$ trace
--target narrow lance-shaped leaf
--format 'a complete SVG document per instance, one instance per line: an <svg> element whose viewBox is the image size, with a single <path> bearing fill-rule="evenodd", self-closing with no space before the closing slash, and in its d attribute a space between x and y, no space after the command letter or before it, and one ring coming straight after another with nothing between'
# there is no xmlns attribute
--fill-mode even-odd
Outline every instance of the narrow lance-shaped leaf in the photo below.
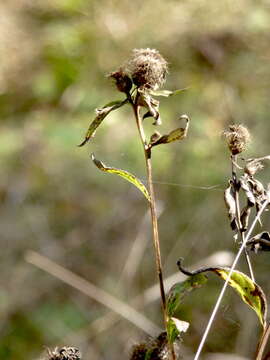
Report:
<svg viewBox="0 0 270 360"><path fill-rule="evenodd" d="M263 327L265 327L266 323L267 309L267 303L265 295L263 291L259 285L254 282L245 274L237 270L233 270L228 283L232 288L234 288L243 301L255 311ZM205 267L195 271L190 272L184 269L181 264L179 260L178 265L180 271L188 275L195 275L202 274L206 272L214 272L224 280L226 281L231 270L227 267Z"/></svg>
<svg viewBox="0 0 270 360"><path fill-rule="evenodd" d="M119 108L129 101L127 99L123 101L115 101L111 102L103 107L104 108L96 109L96 116L94 120L91 123L86 133L85 138L81 144L79 144L79 148L80 147L84 145L93 137L94 137L95 133L96 130L105 118L110 112Z"/></svg>
<svg viewBox="0 0 270 360"><path fill-rule="evenodd" d="M167 90L151 90L150 94L153 96L157 96L157 97L161 96L166 97L177 95L188 89L188 87L186 87L186 88L174 90L175 91Z"/></svg>
<svg viewBox="0 0 270 360"><path fill-rule="evenodd" d="M135 176L127 171L107 166L97 159L95 157L92 153L91 158L94 163L100 170L105 172L108 173L115 174L125 179L130 182L138 188L144 195L149 202L150 200L150 196L147 189L143 183Z"/></svg>
<svg viewBox="0 0 270 360"><path fill-rule="evenodd" d="M162 144L167 144L176 141L184 139L187 135L188 130L189 126L189 119L187 115L182 115L180 118L180 120L185 120L186 122L185 128L184 126L183 128L181 127L176 129L170 132L169 134L161 136L156 136L157 133L152 136L150 142L150 147L151 147Z"/></svg>
<svg viewBox="0 0 270 360"><path fill-rule="evenodd" d="M255 283L245 274L239 271L234 270L230 278L229 283L230 286L235 289L245 303L253 309L256 313L263 327L265 327L266 323L267 303L265 295L263 291L260 286ZM225 282L227 278L230 271L230 269L222 268L217 268L212 270L219 275Z"/></svg>

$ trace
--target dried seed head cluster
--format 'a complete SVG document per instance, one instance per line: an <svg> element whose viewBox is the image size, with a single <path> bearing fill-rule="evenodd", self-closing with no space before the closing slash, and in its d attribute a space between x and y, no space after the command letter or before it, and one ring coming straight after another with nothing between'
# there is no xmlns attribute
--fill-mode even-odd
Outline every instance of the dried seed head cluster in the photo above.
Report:
<svg viewBox="0 0 270 360"><path fill-rule="evenodd" d="M132 56L126 64L127 70L131 77L135 85L142 88L154 89L155 90L162 86L165 81L166 75L168 71L168 67L167 62L160 54L157 50L148 48L146 49L134 49Z"/></svg>
<svg viewBox="0 0 270 360"><path fill-rule="evenodd" d="M80 350L74 347L63 347L59 349L57 347L52 351L48 349L47 348L48 354L48 360L81 360L81 355Z"/></svg>
<svg viewBox="0 0 270 360"><path fill-rule="evenodd" d="M130 360L142 360L146 359L153 360L168 360L170 357L169 349L167 340L167 336L165 332L162 332L157 338L151 339L147 342L135 345L132 350Z"/></svg>
<svg viewBox="0 0 270 360"><path fill-rule="evenodd" d="M224 131L223 134L227 142L229 148L232 154L235 155L240 153L244 151L247 147L250 141L250 134L247 128L242 125L230 125L228 130Z"/></svg>

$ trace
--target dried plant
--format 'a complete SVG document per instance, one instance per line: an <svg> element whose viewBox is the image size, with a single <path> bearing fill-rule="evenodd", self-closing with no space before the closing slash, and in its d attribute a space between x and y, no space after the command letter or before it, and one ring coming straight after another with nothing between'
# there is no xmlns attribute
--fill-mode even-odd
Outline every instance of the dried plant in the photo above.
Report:
<svg viewBox="0 0 270 360"><path fill-rule="evenodd" d="M167 304L163 281L163 275L158 226L156 204L152 176L152 149L158 145L165 144L184 139L187 134L189 123L189 119L187 115L180 116L178 121L183 123L183 127L179 127L173 130L169 134L161 135L156 130L148 140L144 131L144 119L149 117L154 119L153 125L160 125L161 121L159 110L159 101L155 98L161 96L166 97L177 94L182 91L157 90L164 84L168 68L167 62L156 49L137 49L133 50L131 57L117 70L108 75L115 83L117 90L126 95L126 99L113 102L96 111L96 117L90 125L87 132L84 140L79 146L85 145L95 134L97 128L109 113L127 104L131 105L138 131L139 138L143 146L147 175L148 186L147 187L135 176L127 171L107 166L99 160L92 153L92 159L95 165L102 171L119 175L135 185L144 195L148 201L151 213L152 226L157 278L159 282L162 307L164 322L165 334L172 359L175 358L174 346L177 336L169 336L172 327L177 330L167 313ZM140 358L142 349L139 346L133 353L133 358Z"/></svg>

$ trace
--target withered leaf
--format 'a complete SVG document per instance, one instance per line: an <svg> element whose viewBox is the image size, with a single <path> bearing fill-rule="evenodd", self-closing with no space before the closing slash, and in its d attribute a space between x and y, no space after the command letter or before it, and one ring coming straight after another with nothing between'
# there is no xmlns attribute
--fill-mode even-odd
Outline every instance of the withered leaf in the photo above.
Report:
<svg viewBox="0 0 270 360"><path fill-rule="evenodd" d="M128 102L127 98L123 101L115 101L111 102L103 107L103 108L96 109L96 116L89 126L89 127L85 135L85 139L77 146L81 147L87 143L92 137L94 137L96 130L105 118L110 112L119 108Z"/></svg>
<svg viewBox="0 0 270 360"><path fill-rule="evenodd" d="M258 234L253 237L247 242L247 246L250 246L250 250L255 252L256 253L259 251L270 251L270 233L265 231Z"/></svg>
<svg viewBox="0 0 270 360"><path fill-rule="evenodd" d="M149 144L151 147L156 146L162 144L167 144L176 141L184 139L187 135L189 126L189 121L190 121L187 115L183 115L180 117L180 121L182 119L186 121L185 127L182 128L182 127L176 129L170 132L169 134L158 137L151 137L150 144Z"/></svg>
<svg viewBox="0 0 270 360"><path fill-rule="evenodd" d="M236 230L237 225L236 222L236 204L233 190L231 182L229 182L229 184L227 188L225 189L224 194L224 199L226 207L228 211L228 216L230 220L230 223L232 230Z"/></svg>

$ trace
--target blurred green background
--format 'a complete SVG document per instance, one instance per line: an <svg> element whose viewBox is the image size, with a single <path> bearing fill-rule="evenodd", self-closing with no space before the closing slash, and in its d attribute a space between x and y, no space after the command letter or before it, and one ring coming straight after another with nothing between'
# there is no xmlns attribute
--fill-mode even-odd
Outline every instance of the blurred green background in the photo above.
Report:
<svg viewBox="0 0 270 360"><path fill-rule="evenodd" d="M119 178L101 173L92 163L89 156L92 151L107 164L128 170L145 180L144 160L131 109L126 107L109 115L87 147L78 148L96 108L122 97L105 75L119 67L129 56L133 48L155 47L169 61L170 69L165 89L190 88L179 96L161 100L160 108L163 124L158 130L163 134L177 127L179 115L186 113L192 118L188 138L181 142L155 148L153 160L155 186L160 214L160 237L165 279L177 271L176 262L180 256L184 257L186 266L201 264L207 265L209 256L221 251L236 251L223 202L223 192L230 174L229 152L220 136L221 131L232 122L243 123L251 130L253 141L245 157L269 155L270 25L270 2L266 0L255 1L175 0L124 1L104 0L7 0L0 3L0 113L1 117L0 148L1 170L0 185L1 217L0 357L7 360L40 359L44 346L74 345L81 349L84 359L94 360L128 358L131 346L147 336L143 331L119 316L112 318L110 310L52 276L25 262L25 251L32 249L71 270L97 286L127 303L156 283L155 268L146 201L137 189ZM256 315L229 289L204 349L205 359L216 353L227 354L233 353L249 358L253 356L260 330ZM220 280L211 277L207 286L187 297L179 315L191 325L181 345L182 358L189 359L196 350L221 286ZM257 281L269 295L269 257L268 253L252 257ZM134 306L157 325L163 326L158 295L152 301L144 297ZM267 183L270 175L269 166L258 177ZM154 131L150 118L146 126L149 135ZM269 220L265 216L263 229L269 229ZM238 266L245 272L247 268L243 260ZM220 259L228 262L228 252Z"/></svg>

